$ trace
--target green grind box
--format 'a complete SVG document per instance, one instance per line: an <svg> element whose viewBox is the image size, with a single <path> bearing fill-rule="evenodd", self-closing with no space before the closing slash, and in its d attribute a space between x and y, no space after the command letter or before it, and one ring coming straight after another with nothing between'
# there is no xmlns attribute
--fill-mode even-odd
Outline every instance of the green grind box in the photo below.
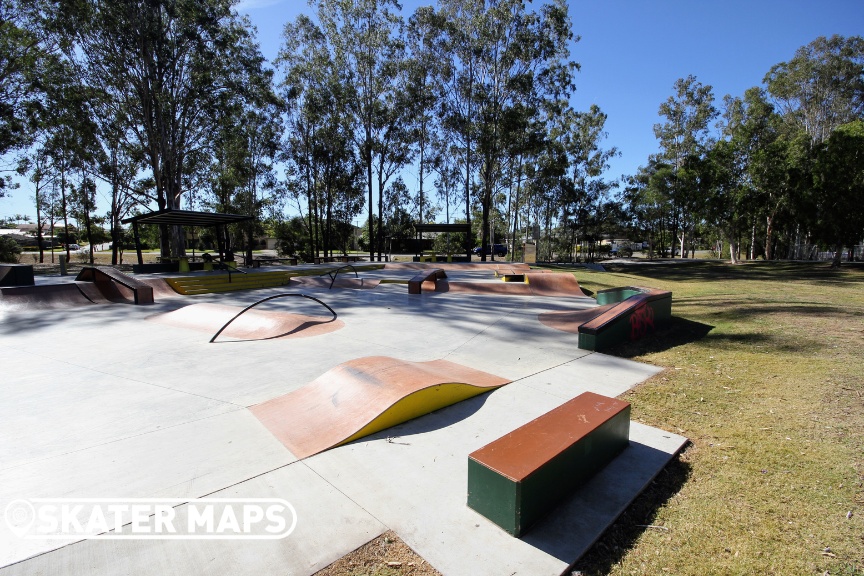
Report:
<svg viewBox="0 0 864 576"><path fill-rule="evenodd" d="M520 536L576 488L588 480L616 457L629 443L630 403L590 392L586 392L470 454L468 462L468 506L483 515L513 536Z"/></svg>

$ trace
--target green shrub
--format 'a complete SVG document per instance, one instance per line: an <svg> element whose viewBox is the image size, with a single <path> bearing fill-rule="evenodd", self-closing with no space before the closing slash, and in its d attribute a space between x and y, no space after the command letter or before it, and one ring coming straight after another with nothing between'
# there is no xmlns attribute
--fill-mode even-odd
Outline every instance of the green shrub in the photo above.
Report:
<svg viewBox="0 0 864 576"><path fill-rule="evenodd" d="M4 236L0 236L0 262L13 263L18 263L20 253L21 255L22 250L19 244L14 240Z"/></svg>

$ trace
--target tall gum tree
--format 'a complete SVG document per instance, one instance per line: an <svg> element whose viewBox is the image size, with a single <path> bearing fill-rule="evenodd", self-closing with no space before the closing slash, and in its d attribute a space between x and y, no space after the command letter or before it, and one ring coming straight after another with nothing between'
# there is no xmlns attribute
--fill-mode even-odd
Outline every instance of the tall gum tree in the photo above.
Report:
<svg viewBox="0 0 864 576"><path fill-rule="evenodd" d="M401 8L395 0L319 0L315 4L323 32L334 49L334 61L343 76L346 87L352 93L348 101L349 109L359 128L355 140L366 170L368 199L370 216L369 220L370 260L374 259L376 247L373 212L373 155L387 154L387 150L380 146L379 130L382 125L380 121L381 110L386 108L395 88L395 81L399 68L394 61L402 51L402 43L399 37L402 24L401 17L395 12ZM380 197L384 191L379 189L379 209L384 206ZM378 245L379 258L383 247Z"/></svg>
<svg viewBox="0 0 864 576"><path fill-rule="evenodd" d="M154 184L156 202L160 209L179 209L189 174L205 168L194 161L203 157L195 151L204 148L216 121L213 110L223 92L241 92L245 75L238 75L238 65L248 64L245 54L251 34L248 24L231 11L231 0L140 0L125 2L102 0L83 0L76 2L60 0L67 32L74 43L69 53L80 60L104 90L111 91L117 104L126 112L132 129L144 152ZM176 228L162 233L162 255L184 253L183 233Z"/></svg>
<svg viewBox="0 0 864 576"><path fill-rule="evenodd" d="M692 226L693 206L697 202L695 185L686 169L687 161L700 157L710 141L709 127L711 120L717 116L717 111L713 104L714 98L711 85L702 85L694 75L675 81L674 88L675 94L667 99L659 108L659 115L665 118L665 122L654 125L654 133L662 148L661 157L673 166L674 174L672 193L673 219L672 230L673 236L677 234L680 245L681 254L684 258L688 229ZM673 248L672 257L676 253Z"/></svg>

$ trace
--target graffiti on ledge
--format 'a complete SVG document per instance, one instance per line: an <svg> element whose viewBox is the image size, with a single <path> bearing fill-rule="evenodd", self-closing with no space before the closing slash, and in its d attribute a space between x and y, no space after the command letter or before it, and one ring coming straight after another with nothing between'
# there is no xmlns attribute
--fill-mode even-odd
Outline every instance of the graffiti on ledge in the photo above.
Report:
<svg viewBox="0 0 864 576"><path fill-rule="evenodd" d="M637 340L654 331L654 311L645 301L633 311L629 319L631 327L630 336L630 340Z"/></svg>

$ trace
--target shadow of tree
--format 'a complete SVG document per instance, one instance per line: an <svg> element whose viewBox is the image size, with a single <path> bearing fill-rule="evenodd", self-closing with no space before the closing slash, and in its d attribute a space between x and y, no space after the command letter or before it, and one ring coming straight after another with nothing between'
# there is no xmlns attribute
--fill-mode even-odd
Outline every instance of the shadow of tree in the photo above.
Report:
<svg viewBox="0 0 864 576"><path fill-rule="evenodd" d="M667 321L661 324L654 333L642 339L617 345L603 351L604 353L624 358L633 358L641 355L665 351L675 347L691 343L707 337L714 326L674 316Z"/></svg>

